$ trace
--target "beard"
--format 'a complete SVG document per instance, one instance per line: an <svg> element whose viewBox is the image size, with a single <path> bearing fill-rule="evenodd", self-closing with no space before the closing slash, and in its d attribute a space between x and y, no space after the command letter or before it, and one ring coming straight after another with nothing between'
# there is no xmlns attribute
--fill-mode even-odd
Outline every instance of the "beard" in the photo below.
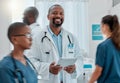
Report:
<svg viewBox="0 0 120 83"><path fill-rule="evenodd" d="M56 28L60 27L63 23L63 19L59 18L53 18L53 24ZM59 21L57 21L55 20L59 19Z"/></svg>

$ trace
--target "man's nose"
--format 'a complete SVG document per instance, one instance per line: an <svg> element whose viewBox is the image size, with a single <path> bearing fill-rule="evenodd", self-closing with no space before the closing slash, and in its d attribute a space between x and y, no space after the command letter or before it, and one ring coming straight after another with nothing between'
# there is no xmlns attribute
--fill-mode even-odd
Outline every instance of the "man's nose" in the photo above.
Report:
<svg viewBox="0 0 120 83"><path fill-rule="evenodd" d="M61 14L57 14L56 17L62 17L62 15Z"/></svg>

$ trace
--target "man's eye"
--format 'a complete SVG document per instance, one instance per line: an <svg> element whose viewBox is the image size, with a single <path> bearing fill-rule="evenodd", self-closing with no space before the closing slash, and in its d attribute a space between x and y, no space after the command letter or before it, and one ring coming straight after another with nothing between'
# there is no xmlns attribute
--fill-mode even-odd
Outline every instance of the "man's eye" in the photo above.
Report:
<svg viewBox="0 0 120 83"><path fill-rule="evenodd" d="M57 12L53 12L53 14L57 14Z"/></svg>

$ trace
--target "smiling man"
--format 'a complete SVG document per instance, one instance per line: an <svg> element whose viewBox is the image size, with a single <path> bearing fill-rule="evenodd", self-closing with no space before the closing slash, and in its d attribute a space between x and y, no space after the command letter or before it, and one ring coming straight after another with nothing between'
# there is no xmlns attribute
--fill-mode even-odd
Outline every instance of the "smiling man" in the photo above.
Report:
<svg viewBox="0 0 120 83"><path fill-rule="evenodd" d="M64 19L64 12L63 8L59 5L53 5L55 6L51 6L48 13L48 19L50 22L50 27L53 28L60 28L63 23Z"/></svg>
<svg viewBox="0 0 120 83"><path fill-rule="evenodd" d="M41 79L39 81L39 83L77 83L77 76L78 76L80 71L82 71L82 57L80 55L80 51L78 43L75 38L71 33L67 31L62 28L62 25L64 21L64 11L62 7L60 5L56 4L49 8L48 14L47 16L49 21L49 25L43 30L42 30L40 34L37 35L33 41L33 43L31 49L29 53L29 55L33 55L31 57L31 59L36 67L36 70L37 68L39 75L40 73ZM75 64L72 64L65 67L60 66L62 65L57 65L58 60L61 58L78 58L79 56L79 58Z"/></svg>

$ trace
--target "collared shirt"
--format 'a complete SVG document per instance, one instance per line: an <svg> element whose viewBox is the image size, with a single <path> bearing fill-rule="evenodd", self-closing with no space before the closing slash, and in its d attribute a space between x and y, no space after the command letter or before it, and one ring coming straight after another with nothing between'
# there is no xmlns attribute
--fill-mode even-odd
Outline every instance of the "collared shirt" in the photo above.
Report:
<svg viewBox="0 0 120 83"><path fill-rule="evenodd" d="M62 57L62 31L57 35L52 32L51 28L48 27L48 30L50 33L57 48L59 55L59 57Z"/></svg>
<svg viewBox="0 0 120 83"><path fill-rule="evenodd" d="M62 57L62 31L57 35L53 33L50 27L48 27L48 31L49 31L56 46L59 54L59 57ZM60 75L60 80L63 81L63 72L61 70Z"/></svg>

